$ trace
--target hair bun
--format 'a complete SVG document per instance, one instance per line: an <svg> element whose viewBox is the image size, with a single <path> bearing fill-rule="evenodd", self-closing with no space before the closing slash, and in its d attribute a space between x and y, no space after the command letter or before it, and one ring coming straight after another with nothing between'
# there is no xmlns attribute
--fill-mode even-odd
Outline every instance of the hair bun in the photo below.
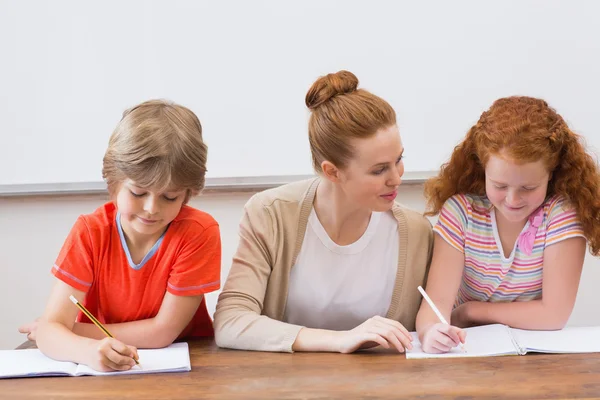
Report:
<svg viewBox="0 0 600 400"><path fill-rule="evenodd" d="M321 77L314 82L307 94L305 100L306 106L311 110L316 108L330 99L338 95L354 92L357 88L359 82L357 77L353 73L343 70L336 73L332 73Z"/></svg>

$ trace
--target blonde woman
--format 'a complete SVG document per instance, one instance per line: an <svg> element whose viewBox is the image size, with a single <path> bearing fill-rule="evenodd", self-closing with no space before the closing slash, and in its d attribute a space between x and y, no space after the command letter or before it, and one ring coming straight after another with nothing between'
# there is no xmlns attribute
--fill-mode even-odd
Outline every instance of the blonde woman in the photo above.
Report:
<svg viewBox="0 0 600 400"><path fill-rule="evenodd" d="M204 189L207 149L202 139L201 125L196 116L187 108L162 101L148 101L127 111L112 135L104 158L103 173L112 200L90 214L79 217L66 240L52 269L56 281L40 322L23 326L20 330L34 340L43 353L54 359L82 363L100 371L127 370L134 366L138 347L155 348L167 346L180 337L213 336L212 323L206 309L203 295L220 287L221 242L218 224L210 215L185 205L189 198ZM77 298L117 339L108 338L80 312L69 299L70 294Z"/></svg>
<svg viewBox="0 0 600 400"><path fill-rule="evenodd" d="M246 205L240 227L240 242L224 289L220 295L215 315L215 338L219 346L238 349L287 352L298 351L323 351L347 353L377 345L402 351L412 346L408 330L414 330L420 296L416 288L424 282L431 256L432 232L429 222L421 215L394 202L404 169L402 158L404 149L396 122L395 112L387 102L358 86L358 79L351 72L341 71L319 78L311 87L306 97L306 103L311 112L308 130L314 168L319 178L290 184L255 195Z"/></svg>

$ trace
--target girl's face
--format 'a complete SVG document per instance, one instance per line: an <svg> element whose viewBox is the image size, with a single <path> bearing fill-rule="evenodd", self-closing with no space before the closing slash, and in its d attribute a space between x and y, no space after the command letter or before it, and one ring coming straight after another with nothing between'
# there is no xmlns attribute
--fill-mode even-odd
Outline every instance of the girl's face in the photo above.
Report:
<svg viewBox="0 0 600 400"><path fill-rule="evenodd" d="M509 222L523 222L543 203L546 198L548 185L551 175L541 160L534 162L518 164L513 160L501 153L490 156L485 168L486 195L497 211Z"/></svg>
<svg viewBox="0 0 600 400"><path fill-rule="evenodd" d="M352 144L354 149L354 156L343 170L340 170L340 186L350 200L359 207L373 211L387 211L391 209L397 194L397 190L404 172L404 165L402 159L404 150L397 125L378 130L374 136L363 139L355 139Z"/></svg>

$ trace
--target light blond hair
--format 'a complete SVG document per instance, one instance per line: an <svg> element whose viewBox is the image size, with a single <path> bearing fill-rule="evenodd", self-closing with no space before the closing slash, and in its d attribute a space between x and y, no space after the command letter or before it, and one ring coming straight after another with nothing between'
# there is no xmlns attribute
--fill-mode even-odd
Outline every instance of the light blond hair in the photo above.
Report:
<svg viewBox="0 0 600 400"><path fill-rule="evenodd" d="M350 140L354 138L368 138L376 134L378 130L387 128L396 124L396 113L387 101L363 89L357 89L359 81L353 73L344 70L318 78L313 84L306 95L305 101L306 105L311 111L308 128L310 145L314 170L318 173L322 172L321 163L326 160L331 162L339 168L344 168L349 160L354 156L354 150Z"/></svg>
<svg viewBox="0 0 600 400"><path fill-rule="evenodd" d="M110 138L108 148L103 159L102 175L107 184L110 196L114 196L123 182L128 178L141 187L163 192L169 190L186 190L185 203L192 196L199 194L204 187L205 181L207 154L207 147L202 138L202 128L199 120L195 114L187 108L164 100L149 100L125 111L122 118Z"/></svg>

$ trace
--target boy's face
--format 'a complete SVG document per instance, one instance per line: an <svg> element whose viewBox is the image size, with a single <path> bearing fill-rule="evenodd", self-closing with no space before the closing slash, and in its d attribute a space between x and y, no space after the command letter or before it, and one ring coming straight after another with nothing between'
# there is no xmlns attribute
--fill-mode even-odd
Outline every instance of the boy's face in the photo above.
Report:
<svg viewBox="0 0 600 400"><path fill-rule="evenodd" d="M164 231L168 225L179 213L186 197L186 190L176 190L159 193L151 190L142 188L138 186L132 180L127 180L121 184L116 196L116 201L117 207L121 215L121 224L124 231L130 240L157 240Z"/></svg>

